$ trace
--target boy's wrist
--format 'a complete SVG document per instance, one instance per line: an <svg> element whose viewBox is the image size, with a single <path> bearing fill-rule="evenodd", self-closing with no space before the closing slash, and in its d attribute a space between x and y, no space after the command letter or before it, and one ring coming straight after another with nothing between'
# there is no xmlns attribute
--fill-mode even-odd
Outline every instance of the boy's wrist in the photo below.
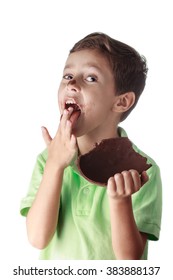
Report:
<svg viewBox="0 0 173 280"><path fill-rule="evenodd" d="M56 163L52 160L48 158L46 164L45 168L47 169L51 169L50 170L55 172L58 173L63 173L65 168L65 167L61 165Z"/></svg>
<svg viewBox="0 0 173 280"><path fill-rule="evenodd" d="M110 206L117 208L121 208L128 207L130 206L131 208L132 202L131 195L124 197L112 197L108 195L110 204Z"/></svg>

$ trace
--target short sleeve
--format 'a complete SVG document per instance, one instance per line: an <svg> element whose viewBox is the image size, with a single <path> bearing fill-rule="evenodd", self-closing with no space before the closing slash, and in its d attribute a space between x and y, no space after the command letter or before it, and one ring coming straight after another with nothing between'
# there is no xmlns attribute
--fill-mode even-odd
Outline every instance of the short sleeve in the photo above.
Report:
<svg viewBox="0 0 173 280"><path fill-rule="evenodd" d="M135 219L138 229L142 232L147 233L148 239L151 240L158 240L159 238L161 225L162 205L162 186L160 172L159 168L155 163L147 172L149 178L148 182L136 193L132 196L133 210Z"/></svg>
<svg viewBox="0 0 173 280"><path fill-rule="evenodd" d="M44 151L44 152L38 155L33 171L30 182L28 191L26 197L24 197L21 201L20 207L20 211L21 215L26 216L34 200L40 184L41 182L47 158L47 150Z"/></svg>

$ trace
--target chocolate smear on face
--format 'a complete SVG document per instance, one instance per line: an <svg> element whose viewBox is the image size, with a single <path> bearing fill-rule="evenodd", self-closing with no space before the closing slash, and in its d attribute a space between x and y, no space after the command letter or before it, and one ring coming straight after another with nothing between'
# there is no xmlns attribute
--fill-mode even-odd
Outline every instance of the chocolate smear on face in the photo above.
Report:
<svg viewBox="0 0 173 280"><path fill-rule="evenodd" d="M131 169L137 170L141 174L145 170L149 169L151 166L151 164L147 164L147 159L135 151L132 146L132 142L126 137L121 137L119 138L114 138L106 139L102 140L98 145L97 142L95 146L92 150L85 154L80 156L77 161L77 165L81 175L91 182L99 185L106 186L109 178L113 176L117 173L121 173L123 171L127 171Z"/></svg>

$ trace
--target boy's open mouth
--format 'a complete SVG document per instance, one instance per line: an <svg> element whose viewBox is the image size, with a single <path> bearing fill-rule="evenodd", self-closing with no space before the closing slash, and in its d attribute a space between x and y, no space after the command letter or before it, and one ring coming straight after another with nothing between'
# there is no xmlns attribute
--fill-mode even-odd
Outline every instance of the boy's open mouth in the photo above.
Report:
<svg viewBox="0 0 173 280"><path fill-rule="evenodd" d="M73 114L75 111L79 111L81 114L81 111L79 107L76 103L70 103L66 102L65 105L65 109L69 110L67 109L71 107L73 108Z"/></svg>

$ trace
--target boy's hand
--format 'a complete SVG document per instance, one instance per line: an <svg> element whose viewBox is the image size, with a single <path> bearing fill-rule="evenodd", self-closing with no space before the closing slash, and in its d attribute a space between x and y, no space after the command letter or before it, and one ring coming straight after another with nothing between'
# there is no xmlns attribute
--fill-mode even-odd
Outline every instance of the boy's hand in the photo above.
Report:
<svg viewBox="0 0 173 280"><path fill-rule="evenodd" d="M58 130L54 138L52 139L48 131L45 127L42 127L42 132L44 140L48 149L48 160L52 162L55 166L63 169L67 167L70 163L75 155L77 151L77 145L76 138L72 133L72 124L70 120L69 120L71 115L73 111L73 108L69 108L68 110L64 110L63 114L62 115L58 129Z"/></svg>
<svg viewBox="0 0 173 280"><path fill-rule="evenodd" d="M121 173L115 174L114 177L110 177L108 181L107 188L108 196L113 199L121 199L126 198L130 196L134 193L138 191L148 180L149 179L147 174L146 171L143 171L140 177L139 173L135 170L130 170L128 171L124 171Z"/></svg>

